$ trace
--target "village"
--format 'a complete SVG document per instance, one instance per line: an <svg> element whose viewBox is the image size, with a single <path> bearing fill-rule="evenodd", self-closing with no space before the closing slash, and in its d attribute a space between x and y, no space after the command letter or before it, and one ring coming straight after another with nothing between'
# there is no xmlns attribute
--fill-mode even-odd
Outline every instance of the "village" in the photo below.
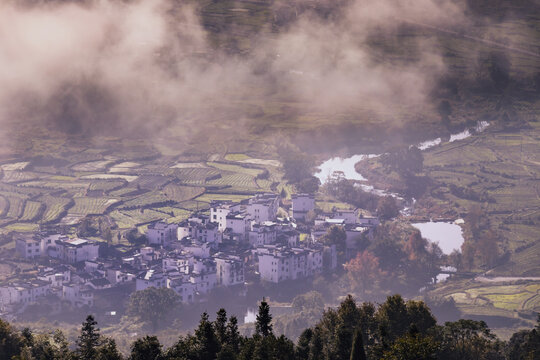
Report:
<svg viewBox="0 0 540 360"><path fill-rule="evenodd" d="M308 224L305 217L315 214L315 197L306 193L292 195L289 217L278 217L281 196L271 193L263 193L239 202L227 201L213 201L208 212L196 212L180 223L169 223L163 220L149 224L146 233L146 243L132 248L121 256L102 255L100 249L104 242L90 240L44 231L16 238L16 255L38 266L37 277L19 282L12 281L0 285L0 309L2 314L14 317L23 312L29 304L47 303L60 312L63 304L72 308L93 307L96 292L117 287L133 292L153 287L173 289L182 303L189 304L205 301L207 295L217 287L234 287L240 295L246 290L247 278L277 284L287 281L297 281L325 272L332 272L338 265L336 245L324 243L321 239L331 226L338 226L346 232L346 258L355 256L361 238L370 237L379 222L378 218L360 214L358 210L334 210L326 213L319 210L314 220Z"/></svg>

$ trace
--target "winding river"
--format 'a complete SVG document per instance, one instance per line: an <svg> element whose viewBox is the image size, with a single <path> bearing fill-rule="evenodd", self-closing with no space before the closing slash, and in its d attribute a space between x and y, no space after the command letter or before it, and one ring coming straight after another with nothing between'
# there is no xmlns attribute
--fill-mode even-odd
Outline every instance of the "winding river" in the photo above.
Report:
<svg viewBox="0 0 540 360"><path fill-rule="evenodd" d="M382 190L376 189L371 185L367 184L367 179L365 178L355 170L355 164L364 159L380 156L376 154L359 154L346 158L334 157L325 161L318 167L318 171L315 175L320 179L321 183L325 183L331 175L338 174L349 180L356 180L366 182L360 185L365 191L368 191L380 196L388 195L397 196L396 194L388 193ZM442 251L447 255L451 253L455 250L459 251L464 241L461 228L457 223L435 222L427 222L413 224L428 241L438 243ZM479 133L485 130L490 124L485 121L479 121L473 132L468 129L458 133L450 135L448 142L452 142L462 140L471 136L474 132ZM423 151L433 147L438 146L443 143L442 138L437 138L414 145Z"/></svg>

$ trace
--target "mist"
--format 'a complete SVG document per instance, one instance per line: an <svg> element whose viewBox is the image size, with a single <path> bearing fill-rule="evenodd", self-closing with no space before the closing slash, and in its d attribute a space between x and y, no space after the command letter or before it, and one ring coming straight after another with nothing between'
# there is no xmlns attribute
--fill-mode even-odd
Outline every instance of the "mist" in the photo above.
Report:
<svg viewBox="0 0 540 360"><path fill-rule="evenodd" d="M403 106L414 111L433 107L429 95L435 81L447 72L441 53L431 40L416 41L406 62L373 50L370 44L374 36L390 36L409 23L422 21L448 27L467 25L466 8L461 2L430 0L349 1L332 6L331 2L317 2L332 9L324 16L310 9L295 10L291 20L277 31L263 31L253 35L256 45L246 54L235 54L210 44L208 32L202 24L199 10L193 3L156 0L126 2L102 0L81 2L33 2L25 5L12 1L3 1L0 6L0 120L5 133L12 123L21 124L29 122L71 134L119 133L125 136L169 133L170 127L182 127L187 133L210 126L227 126L240 130L249 130L268 102L285 102L292 106L275 120L289 124L309 114L318 117L330 117L345 113L358 122L395 120ZM302 7L302 2L285 5L276 1L273 9L277 15L284 5Z"/></svg>

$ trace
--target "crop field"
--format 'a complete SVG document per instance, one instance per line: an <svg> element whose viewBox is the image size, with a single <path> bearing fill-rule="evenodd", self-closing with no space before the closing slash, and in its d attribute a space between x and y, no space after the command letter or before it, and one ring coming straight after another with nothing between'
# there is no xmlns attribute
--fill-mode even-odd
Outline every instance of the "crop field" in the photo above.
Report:
<svg viewBox="0 0 540 360"><path fill-rule="evenodd" d="M263 172L263 170L256 168L251 168L245 167L238 165L219 163L213 162L209 162L208 165L218 169L230 172L249 175L253 177L255 177L261 173Z"/></svg>
<svg viewBox="0 0 540 360"><path fill-rule="evenodd" d="M217 200L221 200L228 201L226 200L235 201L240 201L248 198L252 196L250 195L245 195L227 194L223 194L209 193L207 192L202 195L194 199L200 202L210 203L212 201Z"/></svg>
<svg viewBox="0 0 540 360"><path fill-rule="evenodd" d="M68 215L73 215L84 216L90 214L104 214L107 209L119 200L112 198L95 198L81 197L73 199L75 203L73 207L69 210Z"/></svg>
<svg viewBox="0 0 540 360"><path fill-rule="evenodd" d="M95 161L77 164L71 167L74 171L85 172L95 172L102 171L109 165L114 162L111 160L103 160L99 161Z"/></svg>
<svg viewBox="0 0 540 360"><path fill-rule="evenodd" d="M30 222L39 220L40 217L45 208L45 205L40 202L27 200L25 203L23 213L20 218L19 220L22 221L26 221Z"/></svg>
<svg viewBox="0 0 540 360"><path fill-rule="evenodd" d="M138 177L138 179L132 182L132 185L145 189L156 189L160 188L171 181L173 178L157 175L143 175Z"/></svg>
<svg viewBox="0 0 540 360"><path fill-rule="evenodd" d="M1 169L4 171L10 171L23 170L28 166L29 162L15 162L17 163L12 163L8 164L0 165L0 169Z"/></svg>
<svg viewBox="0 0 540 360"><path fill-rule="evenodd" d="M22 215L24 209L24 205L25 199L21 197L17 196L6 196L7 199L9 203L9 209L6 215L6 217L10 218L17 219Z"/></svg>
<svg viewBox="0 0 540 360"><path fill-rule="evenodd" d="M40 200L47 206L43 214L41 222L45 223L59 221L62 215L67 209L68 205L72 200L68 198L48 196L43 196Z"/></svg>
<svg viewBox="0 0 540 360"><path fill-rule="evenodd" d="M220 171L216 169L212 168L197 168L179 168L171 169L168 173L172 176L176 177L179 181L186 184L199 185L204 185L207 179L215 177L220 175Z"/></svg>
<svg viewBox="0 0 540 360"><path fill-rule="evenodd" d="M109 170L110 173L120 173L129 172L133 171L133 169L138 167L141 164L134 162L123 162L112 166Z"/></svg>
<svg viewBox="0 0 540 360"><path fill-rule="evenodd" d="M94 174L90 175L85 175L81 176L81 179L98 180L111 180L120 179L128 181L126 182L131 182L137 180L138 176L131 175L113 174Z"/></svg>
<svg viewBox="0 0 540 360"><path fill-rule="evenodd" d="M111 181L92 181L88 187L89 190L102 190L106 192L110 191L117 188L124 186L128 183L124 181L109 180Z"/></svg>
<svg viewBox="0 0 540 360"><path fill-rule="evenodd" d="M443 295L447 297L452 297L458 306L468 308L468 311L474 313L476 307L484 307L493 308L500 314L510 315L505 312L522 311L540 311L540 283L502 284L496 284L483 286L475 283L454 292L450 291Z"/></svg>
<svg viewBox="0 0 540 360"><path fill-rule="evenodd" d="M26 171L21 171L15 170L13 171L4 171L3 174L2 181L6 183L14 183L27 181L34 180L40 178L40 174L35 173Z"/></svg>
<svg viewBox="0 0 540 360"><path fill-rule="evenodd" d="M254 177L250 175L241 173L229 173L222 176L221 178L210 181L206 184L212 185L225 186L230 186L238 190L245 190L243 189L252 190L260 189L256 182Z"/></svg>

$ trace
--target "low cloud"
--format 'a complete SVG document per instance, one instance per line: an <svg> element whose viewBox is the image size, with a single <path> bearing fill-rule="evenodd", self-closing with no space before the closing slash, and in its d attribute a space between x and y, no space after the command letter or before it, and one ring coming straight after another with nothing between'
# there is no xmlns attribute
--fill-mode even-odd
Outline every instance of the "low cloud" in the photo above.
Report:
<svg viewBox="0 0 540 360"><path fill-rule="evenodd" d="M344 113L357 118L367 117L371 119L396 117L398 108L420 109L430 105L428 98L433 81L446 71L441 55L430 40L407 40L411 57L387 54L376 49L386 46L372 42L401 41L397 35L402 27L417 22L427 22L449 27L466 23L463 4L450 0L419 0L276 2L272 11L279 16L287 6L287 26L280 27L278 33L262 32L248 54L236 55L221 51L210 45L208 33L202 25L199 10L186 3L162 0L126 1L101 0L81 2L34 2L24 5L10 0L0 3L0 121L6 129L11 122L33 122L70 133L90 134L115 131L127 134L164 134L172 127L197 128L224 126L249 128L254 119L268 115L263 108L269 102L289 104L281 107L279 121L292 122L309 114L326 117Z"/></svg>

